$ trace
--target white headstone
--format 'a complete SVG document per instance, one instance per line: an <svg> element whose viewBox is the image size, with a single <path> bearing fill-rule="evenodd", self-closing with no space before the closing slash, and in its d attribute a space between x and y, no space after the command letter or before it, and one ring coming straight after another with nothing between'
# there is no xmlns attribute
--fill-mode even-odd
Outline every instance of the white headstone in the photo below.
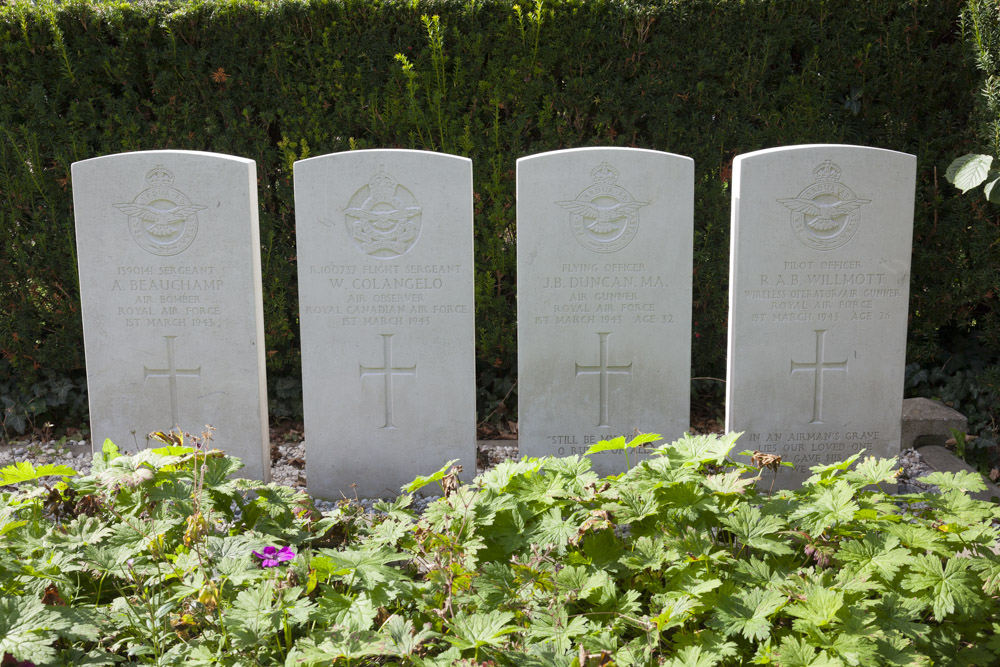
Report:
<svg viewBox="0 0 1000 667"><path fill-rule="evenodd" d="M669 440L682 435L689 424L692 251L693 235L693 162L690 158L655 151L623 148L584 148L542 153L517 161L517 192L519 453L532 456L583 454L594 443L621 435L629 439L638 431L659 433ZM605 475L625 469L625 456L617 452L593 456L595 470Z"/></svg>
<svg viewBox="0 0 1000 667"><path fill-rule="evenodd" d="M782 469L778 484L793 486L809 475L809 466L836 462L864 448L869 456L898 456L904 375L916 161L912 155L874 148L837 145L808 145L764 150L740 156L734 160L726 429L743 432L743 448L781 456L796 465L795 473Z"/></svg>
<svg viewBox="0 0 1000 667"><path fill-rule="evenodd" d="M320 497L386 496L398 493L401 486L440 468L446 461L458 458L467 480L475 474L476 435L472 202L472 164L468 158L411 150L364 150L327 155L296 162L294 167L307 478L309 492Z"/></svg>
<svg viewBox="0 0 1000 667"><path fill-rule="evenodd" d="M106 156L74 163L72 173L92 437L97 448L106 437L127 450L145 446L148 432L177 428L199 436L209 424L215 427L213 445L241 458L247 467L239 474L269 481L270 469L255 162L248 159L209 153L182 151L147 151Z"/></svg>

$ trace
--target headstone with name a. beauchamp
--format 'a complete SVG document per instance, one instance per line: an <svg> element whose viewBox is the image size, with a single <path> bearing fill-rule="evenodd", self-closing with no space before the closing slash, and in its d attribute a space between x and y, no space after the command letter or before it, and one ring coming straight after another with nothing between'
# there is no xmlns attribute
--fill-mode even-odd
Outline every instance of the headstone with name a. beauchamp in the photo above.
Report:
<svg viewBox="0 0 1000 667"><path fill-rule="evenodd" d="M522 158L517 163L517 192L519 453L530 456L583 454L595 443L621 435L630 440L637 431L660 433L667 442L682 435L689 424L693 217L693 161L687 157L649 150L621 148L585 148L550 152ZM624 470L625 456L620 452L593 455L594 469L603 475Z"/></svg>
<svg viewBox="0 0 1000 667"><path fill-rule="evenodd" d="M780 456L797 467L794 472L782 467L777 484L788 488L809 477L809 466L836 462L864 449L867 455L886 457L899 455L905 357L916 160L912 155L882 149L841 145L806 145L756 151L734 160L726 424L726 430L743 432L742 448Z"/></svg>
<svg viewBox="0 0 1000 667"><path fill-rule="evenodd" d="M475 475L476 435L472 202L472 164L468 158L414 150L363 150L326 155L299 161L294 165L307 479L309 492L318 497L391 496L417 476L434 472L450 459L458 459L466 480Z"/></svg>
<svg viewBox="0 0 1000 667"><path fill-rule="evenodd" d="M149 432L176 429L199 436L209 424L215 428L211 445L241 458L246 466L239 475L269 481L270 467L255 162L249 159L210 153L166 150L116 154L73 163L72 176L92 436L96 447L107 437L126 450L146 446Z"/></svg>

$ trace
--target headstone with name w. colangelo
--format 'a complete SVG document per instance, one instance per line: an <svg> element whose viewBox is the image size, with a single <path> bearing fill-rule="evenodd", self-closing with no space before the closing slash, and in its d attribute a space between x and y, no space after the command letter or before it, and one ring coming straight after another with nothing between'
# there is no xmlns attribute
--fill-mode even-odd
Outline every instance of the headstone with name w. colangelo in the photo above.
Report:
<svg viewBox="0 0 1000 667"><path fill-rule="evenodd" d="M631 438L637 431L661 433L668 442L684 433L689 421L694 161L686 157L656 151L622 148L585 148L550 152L522 158L517 163L518 350L519 453L531 456L584 454L594 443L621 435ZM623 470L625 458L620 452L593 455L594 468L603 475Z"/></svg>
<svg viewBox="0 0 1000 667"><path fill-rule="evenodd" d="M241 458L246 466L240 475L268 481L270 468L255 162L239 157L191 151L150 151L111 155L73 163L72 176L92 437L97 448L107 437L126 450L145 446L148 433L176 429L199 436L209 424L215 428L212 445Z"/></svg>
<svg viewBox="0 0 1000 667"><path fill-rule="evenodd" d="M434 472L450 459L458 459L466 480L475 475L476 435L472 202L472 166L469 158L412 150L363 150L326 155L299 161L294 166L307 477L308 491L318 497L390 496L418 476Z"/></svg>
<svg viewBox="0 0 1000 667"><path fill-rule="evenodd" d="M887 457L899 454L904 375L916 161L913 155L875 148L839 145L806 145L764 150L739 156L734 160L726 430L745 432L740 442L747 449L781 456L796 466L795 472L782 468L778 483L790 487L809 475L809 466L836 462L864 448L866 454Z"/></svg>

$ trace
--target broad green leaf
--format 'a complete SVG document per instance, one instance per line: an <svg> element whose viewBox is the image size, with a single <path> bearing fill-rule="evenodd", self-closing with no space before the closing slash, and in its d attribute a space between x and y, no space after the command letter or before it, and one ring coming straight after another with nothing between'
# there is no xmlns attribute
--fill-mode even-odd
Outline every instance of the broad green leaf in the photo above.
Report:
<svg viewBox="0 0 1000 667"><path fill-rule="evenodd" d="M582 518L582 513L575 513L567 519L562 519L561 508L553 507L542 515L541 519L538 523L530 532L530 540L542 546L554 545L561 554L571 539L577 536Z"/></svg>
<svg viewBox="0 0 1000 667"><path fill-rule="evenodd" d="M954 160L947 169L945 176L947 180L958 188L964 193L982 184L986 179L993 161L993 157L989 155L977 154L967 154Z"/></svg>
<svg viewBox="0 0 1000 667"><path fill-rule="evenodd" d="M188 446L183 446L171 445L161 447L153 448L149 450L144 450L160 456L175 457L181 457L195 453L195 448Z"/></svg>
<svg viewBox="0 0 1000 667"><path fill-rule="evenodd" d="M763 560L754 555L749 558L740 558L735 561L732 579L750 586L761 586L773 588L779 586L795 571L783 561L778 561L774 559Z"/></svg>
<svg viewBox="0 0 1000 667"><path fill-rule="evenodd" d="M725 494L742 494L746 491L747 487L754 485L758 479L753 477L747 478L741 478L742 470L733 470L726 473L720 474L710 475L704 478L702 482L708 489L714 493Z"/></svg>
<svg viewBox="0 0 1000 667"><path fill-rule="evenodd" d="M609 451L617 451L636 448L662 439L662 435L651 433L642 433L626 443L625 436L619 436L609 441L605 440L600 441L591 446L584 454L587 455Z"/></svg>
<svg viewBox="0 0 1000 667"><path fill-rule="evenodd" d="M803 593L804 600L796 601L786 606L783 611L788 614L804 621L813 626L821 628L835 622L837 618L837 614L844 605L844 593L840 591L833 591L823 586L814 584L807 587Z"/></svg>
<svg viewBox="0 0 1000 667"><path fill-rule="evenodd" d="M680 439L670 444L657 448L657 452L661 453L680 465L698 468L704 464L722 465L733 448L740 433L728 433L722 436L715 434L694 435L686 434Z"/></svg>
<svg viewBox="0 0 1000 667"><path fill-rule="evenodd" d="M979 579L970 572L971 563L969 559L949 558L943 564L941 559L932 555L921 555L914 558L911 570L903 579L903 586L910 591L917 592L928 590L932 598L932 608L935 618L939 621L956 612L961 617L968 617L973 613L981 599L978 590L982 585Z"/></svg>
<svg viewBox="0 0 1000 667"><path fill-rule="evenodd" d="M913 639L926 636L929 627L919 622L924 612L929 606L928 601L919 596L901 595L897 592L893 591L884 594L871 609L875 613L881 628L887 633L898 633L903 636Z"/></svg>
<svg viewBox="0 0 1000 667"><path fill-rule="evenodd" d="M143 464L141 459L136 456L120 456L111 461L96 475L99 482L106 487L127 487L131 488L140 486L154 479L155 473L153 469Z"/></svg>
<svg viewBox="0 0 1000 667"><path fill-rule="evenodd" d="M601 440L590 447L585 453L585 455L590 455L603 452L624 450L627 446L626 441L624 436L619 436L611 440Z"/></svg>
<svg viewBox="0 0 1000 667"><path fill-rule="evenodd" d="M648 619L657 626L657 629L661 632L672 628L682 626L693 614L692 610L702 605L696 597L684 594L675 594L667 600L656 599L662 606L662 611L657 615Z"/></svg>
<svg viewBox="0 0 1000 667"><path fill-rule="evenodd" d="M295 643L294 647L284 664L289 665L315 667L331 665L331 659L334 664L340 664L341 657L349 664L358 664L353 661L372 656L381 655L384 651L384 641L372 632L350 632L344 628L334 628L327 637L318 643L311 637L302 639ZM247 663L238 662L231 664L242 665Z"/></svg>
<svg viewBox="0 0 1000 667"><path fill-rule="evenodd" d="M266 581L238 593L232 607L220 617L225 630L232 636L234 645L238 648L244 649L262 645L270 641L270 637L281 628L281 612L274 604L274 590L272 581Z"/></svg>
<svg viewBox="0 0 1000 667"><path fill-rule="evenodd" d="M415 632L413 621L394 613L383 625L379 630L380 634L389 637L385 648L392 654L400 657L413 654L419 649L421 644L439 635L425 628Z"/></svg>
<svg viewBox="0 0 1000 667"><path fill-rule="evenodd" d="M526 642L533 642L550 644L556 648L558 653L566 653L572 648L575 638L588 633L589 625L587 618L581 615L569 617L565 606L557 605L551 608L539 610L534 616L525 636Z"/></svg>
<svg viewBox="0 0 1000 667"><path fill-rule="evenodd" d="M829 632L830 639L827 649L832 657L838 657L845 663L851 665L864 665L880 663L877 653L877 645L874 640L879 635L874 625L876 619L875 614L868 610L855 606L850 609L850 613L842 614L843 623L838 627L836 632Z"/></svg>
<svg viewBox="0 0 1000 667"><path fill-rule="evenodd" d="M984 592L988 595L1000 595L1000 557L993 552L989 552L973 561L972 568L979 573L984 582L983 587Z"/></svg>
<svg viewBox="0 0 1000 667"><path fill-rule="evenodd" d="M102 452L108 460L119 457L120 455L119 447L108 438L104 439L102 447Z"/></svg>
<svg viewBox="0 0 1000 667"><path fill-rule="evenodd" d="M618 523L626 525L638 522L647 517L656 515L660 508L655 493L639 491L629 487L622 487L619 493L619 504L614 507L612 511Z"/></svg>
<svg viewBox="0 0 1000 667"><path fill-rule="evenodd" d="M752 548L778 555L790 554L793 550L785 541L768 537L786 529L787 525L780 517L772 515L763 515L758 507L742 504L732 514L720 518L720 522L732 532L740 542Z"/></svg>
<svg viewBox="0 0 1000 667"><path fill-rule="evenodd" d="M72 549L89 545L96 545L113 533L111 526L95 518L82 515L75 518L63 527L63 531L52 531L48 536L49 543L65 549Z"/></svg>
<svg viewBox="0 0 1000 667"><path fill-rule="evenodd" d="M282 517L290 518L299 506L308 500L308 496L300 490L272 483L257 489L257 498L253 501L252 506L272 518L276 519Z"/></svg>
<svg viewBox="0 0 1000 667"><path fill-rule="evenodd" d="M607 573L599 570L593 572L584 566L571 566L562 567L556 574L555 578L556 584L560 592L567 593L574 597L581 598L586 598L595 590L604 586L608 583Z"/></svg>
<svg viewBox="0 0 1000 667"><path fill-rule="evenodd" d="M839 474L847 471L860 457L864 450L862 450L844 460L828 464L812 466L808 469L813 473L803 484L806 486L817 484L818 485L829 485Z"/></svg>
<svg viewBox="0 0 1000 667"><path fill-rule="evenodd" d="M514 617L514 613L492 610L488 612L481 612L469 614L463 611L458 612L451 620L447 627L453 635L444 635L444 639L463 650L477 648L483 646L496 646L501 644L505 635L518 631L520 627L510 624Z"/></svg>
<svg viewBox="0 0 1000 667"><path fill-rule="evenodd" d="M428 476L418 476L409 484L400 488L403 493L412 493L429 484L439 481L445 477L453 465L458 462L458 459L451 460L436 472Z"/></svg>
<svg viewBox="0 0 1000 667"><path fill-rule="evenodd" d="M589 457L573 455L570 456L546 459L545 469L547 474L555 474L563 478L567 489L575 495L585 495L589 492L594 493L596 488L600 481L600 477L592 470L593 463Z"/></svg>
<svg viewBox="0 0 1000 667"><path fill-rule="evenodd" d="M12 521L6 523L0 524L0 537L20 527L28 524L28 521L22 520Z"/></svg>
<svg viewBox="0 0 1000 667"><path fill-rule="evenodd" d="M927 484L937 485L942 491L957 490L969 492L975 492L984 491L986 487L981 475L977 472L973 471L967 471L949 472L937 471L917 479L917 481Z"/></svg>
<svg viewBox="0 0 1000 667"><path fill-rule="evenodd" d="M671 642L678 652L671 659L663 664L673 667L692 667L696 665L705 665L718 664L738 655L738 648L736 643L727 640L721 634L708 630L701 629L695 633L680 633L672 635ZM730 661L723 664L735 664Z"/></svg>
<svg viewBox="0 0 1000 667"><path fill-rule="evenodd" d="M29 461L21 461L0 469L0 486L23 483L29 481L34 481L49 476L71 477L78 474L74 469L64 465L47 464L36 468Z"/></svg>
<svg viewBox="0 0 1000 667"><path fill-rule="evenodd" d="M949 552L943 542L942 534L925 525L906 522L908 523L890 524L883 526L884 531L899 538L903 546L908 547L911 551L930 552L946 556Z"/></svg>
<svg viewBox="0 0 1000 667"><path fill-rule="evenodd" d="M865 576L877 575L887 582L892 580L900 568L906 566L911 557L909 549L901 548L899 537L882 533L870 532L861 540L845 540L833 557L844 564L846 572L853 576Z"/></svg>
<svg viewBox="0 0 1000 667"><path fill-rule="evenodd" d="M406 560L406 556L386 547L381 549L347 549L340 551L329 549L320 549L312 560L312 564L318 571L327 572L345 581L369 590L381 583L406 578L401 570L386 566L390 563Z"/></svg>
<svg viewBox="0 0 1000 667"><path fill-rule="evenodd" d="M844 477L849 481L867 485L876 485L885 482L894 483L900 471L897 458L887 459L877 459L873 457L865 457L863 461L859 464Z"/></svg>
<svg viewBox="0 0 1000 667"><path fill-rule="evenodd" d="M708 625L719 630L727 636L740 634L749 641L762 641L768 638L771 632L771 622L767 619L785 604L785 597L777 591L756 588L754 589L737 591L732 595L721 597L715 608L715 614L708 620Z"/></svg>
<svg viewBox="0 0 1000 667"><path fill-rule="evenodd" d="M933 507L937 523L935 527L941 532L948 534L962 533L972 526L981 522L989 522L994 512L995 505L974 499L965 492L953 489L944 491L939 494L932 494L929 500Z"/></svg>
<svg viewBox="0 0 1000 667"><path fill-rule="evenodd" d="M821 487L810 502L806 502L793 512L789 519L793 523L798 521L802 528L812 537L817 537L835 523L851 521L859 507L853 499L854 489L843 480L839 480L831 487Z"/></svg>
<svg viewBox="0 0 1000 667"><path fill-rule="evenodd" d="M1000 180L1000 176L996 176L996 172L992 172L989 176L995 176L992 180L988 180L984 187L984 193L989 201L996 204L1000 204Z"/></svg>
<svg viewBox="0 0 1000 667"><path fill-rule="evenodd" d="M514 477L529 476L538 472L542 466L542 460L523 458L519 461L505 460L492 469L484 473L477 479L483 488L504 491Z"/></svg>
<svg viewBox="0 0 1000 667"><path fill-rule="evenodd" d="M317 599L317 606L315 610L316 620L322 622L345 627L351 632L363 632L371 629L378 611L367 593L361 593L354 598L340 593L328 586L324 586L322 595Z"/></svg>
<svg viewBox="0 0 1000 667"><path fill-rule="evenodd" d="M620 562L631 570L636 571L659 571L668 559L675 560L679 558L679 554L672 550L668 553L663 544L662 536L657 535L652 538L648 536L642 536L632 542L632 551L622 556Z"/></svg>
<svg viewBox="0 0 1000 667"><path fill-rule="evenodd" d="M830 658L824 650L817 652L817 648L809 643L805 637L790 635L782 638L781 644L776 652L779 667L844 667L844 663L838 659Z"/></svg>
<svg viewBox="0 0 1000 667"><path fill-rule="evenodd" d="M680 650L671 658L666 663L659 663L665 667L712 667L719 664L725 657L704 649L700 646L686 646Z"/></svg>
<svg viewBox="0 0 1000 667"><path fill-rule="evenodd" d="M56 657L54 646L55 640L62 636L72 633L74 624L73 616L60 613L58 609L43 605L38 599L25 597L11 597L0 598L0 656L8 653L17 661L29 661L35 663L51 663Z"/></svg>

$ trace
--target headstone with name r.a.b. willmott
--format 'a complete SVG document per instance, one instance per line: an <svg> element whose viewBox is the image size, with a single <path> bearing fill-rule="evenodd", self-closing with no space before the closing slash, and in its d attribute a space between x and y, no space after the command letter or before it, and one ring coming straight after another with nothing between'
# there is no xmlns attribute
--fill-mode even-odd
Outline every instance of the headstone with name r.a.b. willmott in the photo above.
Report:
<svg viewBox="0 0 1000 667"><path fill-rule="evenodd" d="M734 159L726 430L743 432L743 448L780 456L797 467L794 472L782 467L778 484L791 487L809 475L809 466L836 462L863 449L869 455L884 457L899 455L916 164L915 156L882 149L839 145L810 145L763 150Z"/></svg>
<svg viewBox="0 0 1000 667"><path fill-rule="evenodd" d="M74 163L72 174L92 437L97 448L106 437L127 450L146 446L149 432L176 429L199 436L209 424L215 428L212 445L241 458L246 467L238 474L267 481L270 475L255 162L247 159L217 154L185 151L147 151L106 156Z"/></svg>

